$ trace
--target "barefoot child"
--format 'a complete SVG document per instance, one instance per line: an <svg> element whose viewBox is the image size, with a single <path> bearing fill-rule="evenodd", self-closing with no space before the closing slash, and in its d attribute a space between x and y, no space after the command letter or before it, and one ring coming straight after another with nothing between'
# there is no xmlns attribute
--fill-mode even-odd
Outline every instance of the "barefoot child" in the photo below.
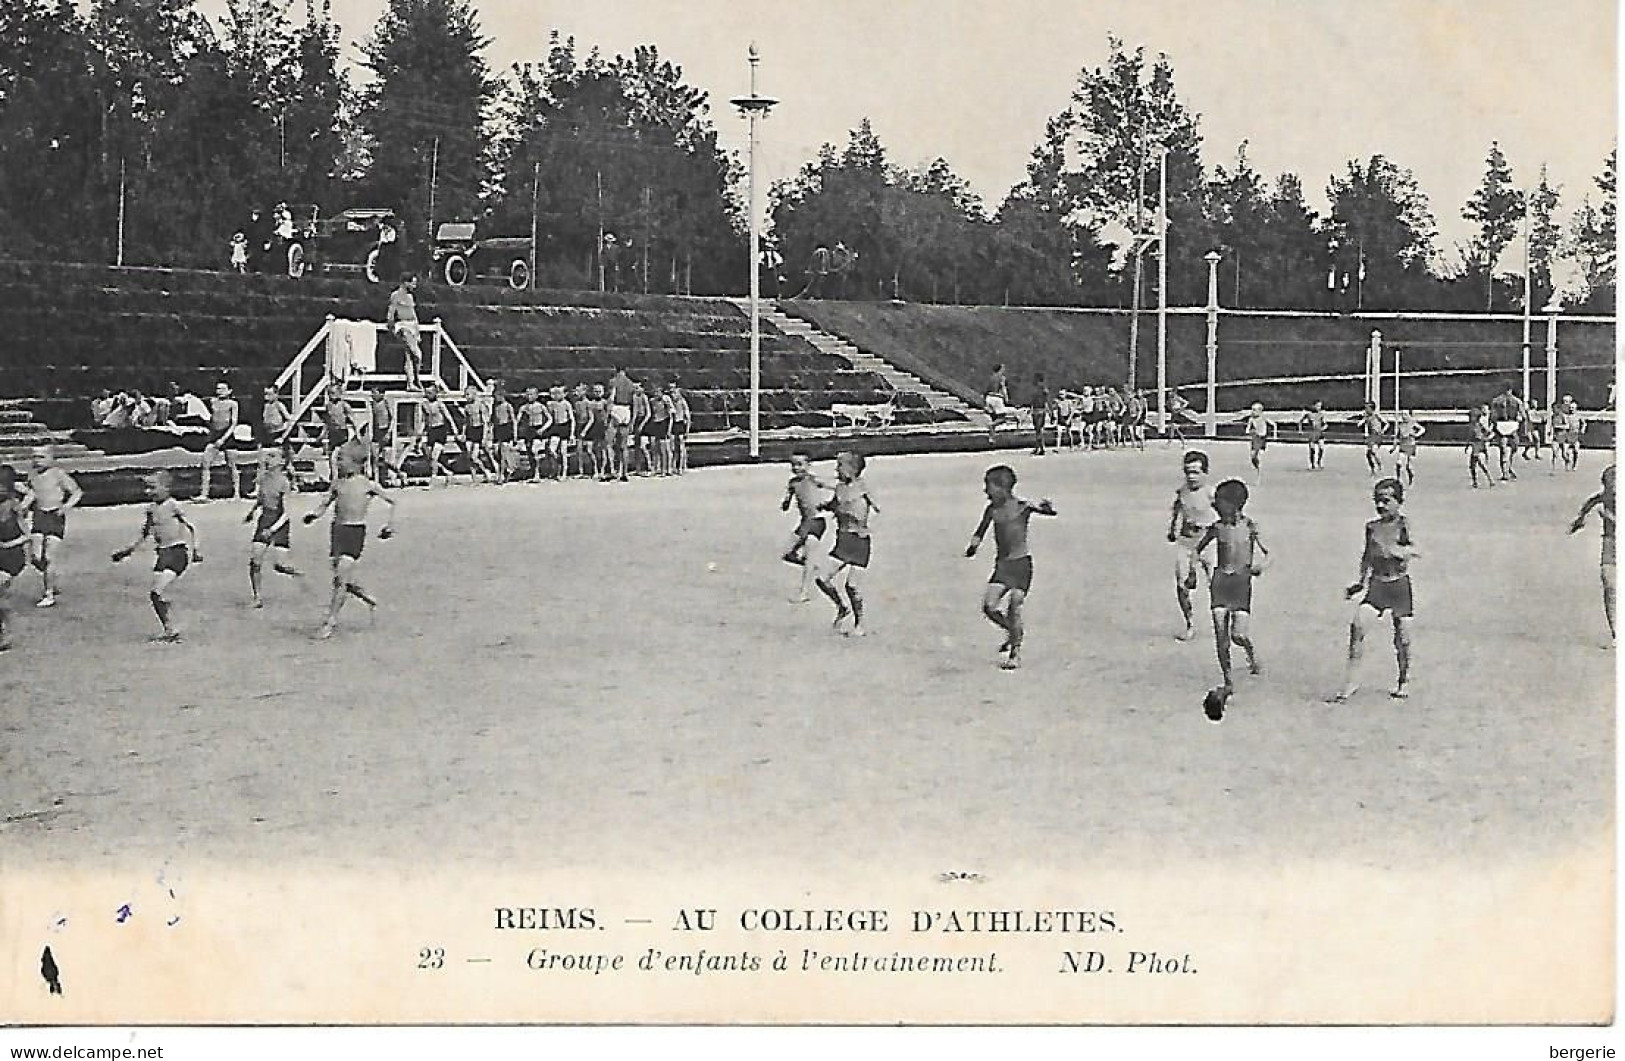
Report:
<svg viewBox="0 0 1625 1061"><path fill-rule="evenodd" d="M1398 479L1385 478L1374 484L1373 499L1379 518L1366 524L1364 545L1360 563L1360 579L1345 590L1348 599L1362 598L1350 626L1347 667L1344 685L1330 702L1345 702L1358 691L1357 672L1367 628L1387 613L1392 619L1399 680L1390 695L1397 700L1407 698L1411 656L1410 626L1413 613L1412 587L1408 572L1408 563L1419 555L1413 545L1408 521L1402 512L1404 488Z"/></svg>
<svg viewBox="0 0 1625 1061"><path fill-rule="evenodd" d="M173 643L181 640L181 636L171 621L172 605L168 595L172 583L186 571L190 563L202 560L197 548L197 533L172 495L172 486L169 474L160 470L146 478L147 492L151 503L147 507L141 533L135 541L112 554L111 559L116 563L128 558L149 535L155 544L156 558L149 596L150 603L162 626L162 633L152 640Z"/></svg>
<svg viewBox="0 0 1625 1061"><path fill-rule="evenodd" d="M1616 585L1614 465L1609 465L1601 475L1602 490L1585 501L1568 529L1570 534L1578 532L1584 525L1592 508L1599 508L1602 527L1601 578L1605 616L1610 629L1611 640L1615 637L1615 589Z"/></svg>
<svg viewBox="0 0 1625 1061"><path fill-rule="evenodd" d="M53 451L47 446L35 448L23 504L31 512L30 533L33 564L41 573L43 593L35 606L45 608L55 605L58 590L57 569L60 563L65 534L67 514L82 500L82 491L71 475L56 466Z"/></svg>
<svg viewBox="0 0 1625 1061"><path fill-rule="evenodd" d="M1220 709L1213 721L1222 717L1222 704L1233 692L1230 646L1233 642L1246 652L1250 673L1261 674L1261 668L1249 631L1253 577L1262 574L1271 555L1262 540L1256 522L1242 513L1248 498L1248 489L1240 480L1228 480L1219 485L1214 494L1214 504L1220 519L1207 528L1196 547L1199 555L1210 542L1217 542L1217 556L1210 583L1210 602L1217 656L1223 679Z"/></svg>
<svg viewBox="0 0 1625 1061"><path fill-rule="evenodd" d="M1487 487L1494 488L1495 482L1488 464L1489 447L1494 436L1494 430L1487 407L1479 406L1470 417L1468 450L1469 456L1469 468L1473 489L1479 489L1479 474L1482 470Z"/></svg>
<svg viewBox="0 0 1625 1061"><path fill-rule="evenodd" d="M799 508L798 523L790 539L781 550L781 559L802 568L800 595L790 598L792 604L811 601L810 592L821 561L827 555L822 548L815 549L810 546L811 539L822 540L827 528L826 519L819 513L829 487L812 474L810 459L804 454L792 454L790 463L792 472L780 510L788 512L793 501Z"/></svg>
<svg viewBox="0 0 1625 1061"><path fill-rule="evenodd" d="M279 450L268 449L263 452L254 503L243 522L252 522L258 517L253 536L248 568L254 608L263 608L261 590L263 562L267 551L274 548L277 552L273 565L275 572L297 578L303 573L287 564L290 546L289 513L286 505L292 488Z"/></svg>
<svg viewBox="0 0 1625 1061"><path fill-rule="evenodd" d="M0 465L0 652L10 648L9 628L11 615L10 596L13 583L27 565L28 537L22 526L23 504L15 470L9 465Z"/></svg>
<svg viewBox="0 0 1625 1061"><path fill-rule="evenodd" d="M368 507L374 497L390 505L391 516L379 533L385 541L393 535L392 522L395 503L383 489L363 475L361 462L346 459L341 466L341 473L318 508L303 518L307 525L316 521L330 506L334 507L330 544L333 579L333 590L328 612L317 637L324 639L332 637L338 615L348 595L353 595L375 610L378 602L367 594L356 578L356 569L363 551L366 536Z"/></svg>
<svg viewBox="0 0 1625 1061"><path fill-rule="evenodd" d="M1394 426L1395 438L1393 452L1395 459L1395 478L1403 477L1407 485L1413 485L1415 481L1414 462L1418 447L1418 439L1425 433L1425 429L1410 410L1404 410L1400 415Z"/></svg>
<svg viewBox="0 0 1625 1061"><path fill-rule="evenodd" d="M881 511L863 477L866 461L856 452L844 451L837 455L837 482L832 499L820 506L835 513L837 524L836 542L831 554L834 568L816 580L818 587L838 608L833 628L849 636L861 637L866 635L863 619L862 577L871 559L870 516ZM849 608L837 588L837 580L843 576ZM854 622L850 631L842 631L842 624L850 614Z"/></svg>
<svg viewBox="0 0 1625 1061"><path fill-rule="evenodd" d="M1300 419L1300 426L1305 429L1308 450L1309 468L1313 470L1322 469L1325 449L1324 437L1328 424L1328 418L1322 401L1317 400L1312 406Z"/></svg>
<svg viewBox="0 0 1625 1061"><path fill-rule="evenodd" d="M1007 670L1018 670L1024 634L1022 609L1032 581L1033 565L1028 544L1028 523L1032 515L1054 516L1058 514L1049 499L1042 499L1036 505L1015 496L1016 473L1007 466L1001 465L987 470L984 479L984 492L989 502L965 551L966 557L974 557L990 525L995 531L996 557L993 573L984 591L981 607L983 615L1006 634L999 651L1008 654L1001 667Z"/></svg>
<svg viewBox="0 0 1625 1061"><path fill-rule="evenodd" d="M1205 482L1210 462L1203 451L1192 450L1185 453L1182 462L1184 482L1175 492L1166 540L1178 546L1175 558L1176 595L1184 621L1184 630L1176 639L1187 642L1194 637L1192 593L1197 587L1197 566L1207 570L1207 562L1195 549L1208 526L1216 520L1212 492Z"/></svg>

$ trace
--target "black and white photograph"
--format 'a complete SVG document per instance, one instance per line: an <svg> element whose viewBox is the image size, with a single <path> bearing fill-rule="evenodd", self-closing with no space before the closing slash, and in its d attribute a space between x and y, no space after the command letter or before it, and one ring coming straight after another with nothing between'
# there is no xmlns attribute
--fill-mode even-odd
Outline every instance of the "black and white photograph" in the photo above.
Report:
<svg viewBox="0 0 1625 1061"><path fill-rule="evenodd" d="M1536 1026L1557 1046L1594 1047L1616 1019L1615 456L1619 11L1609 0L1375 0L1354 4L1237 0L902 0L754 6L720 0L0 0L0 1019L10 1038L49 1029L203 1025Z"/></svg>

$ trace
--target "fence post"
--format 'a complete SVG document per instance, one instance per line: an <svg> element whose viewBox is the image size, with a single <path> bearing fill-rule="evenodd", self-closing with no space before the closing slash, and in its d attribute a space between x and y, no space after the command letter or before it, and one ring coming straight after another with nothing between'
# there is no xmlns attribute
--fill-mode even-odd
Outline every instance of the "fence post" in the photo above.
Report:
<svg viewBox="0 0 1625 1061"><path fill-rule="evenodd" d="M1558 341L1557 337L1558 317L1557 313L1549 313L1547 319L1546 360L1546 404L1548 412L1554 407L1557 400Z"/></svg>
<svg viewBox="0 0 1625 1061"><path fill-rule="evenodd" d="M431 360L431 376L438 383L441 379L441 352L443 329L441 317L435 317L433 324L433 334Z"/></svg>
<svg viewBox="0 0 1625 1061"><path fill-rule="evenodd" d="M1371 338L1367 354L1366 379L1366 401L1380 407L1381 356L1382 344L1382 333L1374 328L1371 334Z"/></svg>
<svg viewBox="0 0 1625 1061"><path fill-rule="evenodd" d="M1219 309L1218 300L1217 267L1222 257L1215 249L1204 256L1209 268L1208 287L1206 357L1207 361L1206 396L1206 438L1216 438L1217 417L1216 400L1216 374L1218 317Z"/></svg>

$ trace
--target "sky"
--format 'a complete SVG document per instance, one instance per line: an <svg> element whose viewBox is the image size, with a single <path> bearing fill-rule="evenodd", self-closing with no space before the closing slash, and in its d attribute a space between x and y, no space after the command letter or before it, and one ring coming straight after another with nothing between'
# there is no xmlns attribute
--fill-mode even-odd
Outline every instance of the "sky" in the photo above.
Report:
<svg viewBox="0 0 1625 1061"><path fill-rule="evenodd" d="M1577 205L1617 137L1617 15L1612 0L1013 0L819 0L815 3L746 3L704 0L473 0L490 45L486 57L495 70L544 57L550 28L614 55L651 42L712 100L712 118L726 146L744 151L746 125L724 101L749 92L748 46L760 49L758 91L781 101L762 127L758 171L769 180L788 178L826 142L842 143L866 116L894 162L913 166L941 156L995 208L1019 179L1048 118L1066 107L1079 70L1105 63L1108 34L1170 56L1179 95L1199 117L1206 165L1229 161L1243 139L1255 168L1266 174L1298 172L1313 206L1322 207L1328 177L1351 160L1380 152L1415 173L1439 222L1442 250L1471 237L1460 209L1480 181L1490 141L1500 141L1520 185L1534 186L1542 161L1563 190L1562 217ZM331 0L352 63L384 0Z"/></svg>

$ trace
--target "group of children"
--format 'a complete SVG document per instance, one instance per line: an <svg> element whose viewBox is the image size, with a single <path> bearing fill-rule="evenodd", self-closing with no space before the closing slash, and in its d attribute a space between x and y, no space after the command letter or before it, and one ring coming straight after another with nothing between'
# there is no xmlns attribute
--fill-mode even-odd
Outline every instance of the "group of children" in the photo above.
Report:
<svg viewBox="0 0 1625 1061"><path fill-rule="evenodd" d="M405 483L404 462L415 455L425 459L430 486L443 474L448 486L458 472L451 462L459 450L465 459L470 482L502 483L575 477L624 482L631 476L685 475L689 465L688 438L692 421L689 403L676 378L661 386L652 381L636 383L620 368L607 383L527 390L510 396L503 381L470 386L458 411L434 382L425 385L419 406L423 430L403 449L396 451L393 406L382 388L373 390L368 415L359 432L353 431L343 389L334 383L326 402L324 448L332 462L342 446L358 437L366 449L369 475L384 484Z"/></svg>
<svg viewBox="0 0 1625 1061"><path fill-rule="evenodd" d="M18 579L30 563L40 571L44 590L37 607L54 607L59 592L57 574L70 511L79 504L83 493L70 475L56 465L49 446L36 449L30 472L23 478L10 465L0 465L0 650L10 649L11 601ZM197 530L174 495L171 474L158 470L144 479L148 501L137 538L110 554L114 563L125 561L150 539L156 555L147 597L162 629L153 641L179 642L182 634L173 621L172 587L201 556ZM309 525L330 507L334 508L330 545L333 591L319 637L330 638L345 600L351 595L374 607L377 603L359 584L356 568L366 539L368 506L376 498L394 507L394 500L366 475L365 452L352 447L340 452L338 473L321 505L302 519ZM291 544L289 499L293 491L279 447L264 450L253 504L243 522L255 524L247 564L253 607L263 607L262 576L266 555L274 551L273 570L292 577L302 574L288 562ZM392 523L386 522L379 536L386 539L393 535Z"/></svg>
<svg viewBox="0 0 1625 1061"><path fill-rule="evenodd" d="M1194 639L1194 593L1205 577L1221 683L1203 699L1207 718L1219 722L1234 691L1232 645L1243 650L1250 673L1260 675L1263 668L1250 631L1253 580L1264 573L1273 559L1257 522L1246 514L1249 487L1237 478L1209 487L1210 461L1205 451L1189 450L1182 458L1183 481L1174 494L1166 539L1175 546L1175 590L1184 625L1178 641ZM814 585L836 605L836 629L858 637L864 633L860 580L871 559L869 518L880 510L864 477L864 458L850 450L837 455L837 481L831 485L815 477L806 454L794 454L781 509L797 508L797 524L781 548L782 560L802 567L801 591L792 602L807 602ZM1345 596L1357 605L1349 625L1344 681L1327 702L1342 703L1356 696L1366 636L1386 618L1392 625L1398 678L1389 695L1396 700L1408 699L1411 673L1411 623L1415 613L1409 565L1420 556L1404 507L1407 482L1396 476L1379 478L1371 491L1376 517L1366 522L1357 579L1346 587ZM1024 635L1023 608L1032 585L1033 563L1027 537L1030 517L1058 514L1049 499L1033 503L1016 495L1017 474L1003 464L986 471L983 488L988 502L964 555L974 557L990 527L995 532L995 565L981 602L981 613L1003 632L1001 667L1019 669ZM1592 509L1600 509L1603 528L1602 581L1605 614L1612 635L1614 628L1614 469L1611 464L1602 474L1603 489L1584 503L1569 530L1580 531ZM820 547L828 529L827 512L835 516L835 545L826 555ZM843 599L836 582L844 576L846 595Z"/></svg>

